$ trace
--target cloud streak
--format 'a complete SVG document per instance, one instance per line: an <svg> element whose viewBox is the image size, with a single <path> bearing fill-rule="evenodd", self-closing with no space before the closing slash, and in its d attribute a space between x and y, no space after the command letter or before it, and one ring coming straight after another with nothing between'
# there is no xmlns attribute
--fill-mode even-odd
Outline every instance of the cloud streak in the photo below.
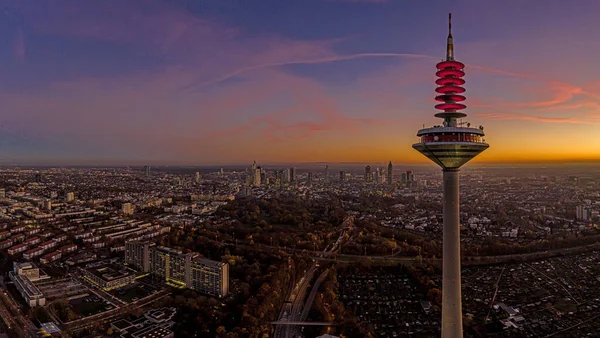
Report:
<svg viewBox="0 0 600 338"><path fill-rule="evenodd" d="M269 63L246 67L238 69L214 79L197 84L194 84L182 90L198 89L222 82L231 79L248 72L261 69L293 65L308 64L319 64L366 58L402 58L425 59L435 59L434 57L421 54L399 53L357 53L359 54L333 56L316 59L283 61L279 62Z"/></svg>
<svg viewBox="0 0 600 338"><path fill-rule="evenodd" d="M576 118L550 117L544 117L521 114L513 113L476 113L475 116L497 120L519 120L552 123L574 124L595 125L600 125L600 122L593 121L589 121Z"/></svg>

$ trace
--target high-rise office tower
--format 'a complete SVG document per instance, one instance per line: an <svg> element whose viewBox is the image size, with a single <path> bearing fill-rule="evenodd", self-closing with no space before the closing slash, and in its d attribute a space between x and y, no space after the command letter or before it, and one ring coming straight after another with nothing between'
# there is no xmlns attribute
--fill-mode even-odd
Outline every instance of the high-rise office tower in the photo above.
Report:
<svg viewBox="0 0 600 338"><path fill-rule="evenodd" d="M387 184L391 185L393 182L393 166L391 161L390 161L387 168L387 179L386 177Z"/></svg>
<svg viewBox="0 0 600 338"><path fill-rule="evenodd" d="M297 168L293 167L289 169L290 177L290 181L291 183L295 183L296 181L296 169Z"/></svg>
<svg viewBox="0 0 600 338"><path fill-rule="evenodd" d="M443 247L442 334L443 338L463 337L462 320L460 253L459 168L480 153L490 146L484 142L483 127L471 128L469 124L465 127L457 121L467 116L462 110L467 107L460 102L465 101L465 96L459 94L466 92L462 86L465 82L464 78L464 64L454 60L453 39L451 32L451 16L449 16L449 33L447 41L446 59L437 64L436 82L438 86L435 91L439 94L435 99L442 102L434 107L442 111L434 115L443 119L443 125L419 130L417 134L421 141L413 145L415 149L440 166L443 171Z"/></svg>
<svg viewBox="0 0 600 338"><path fill-rule="evenodd" d="M195 172L195 178L194 176L195 183L199 183L201 176L199 172Z"/></svg>
<svg viewBox="0 0 600 338"><path fill-rule="evenodd" d="M340 181L345 181L346 176L346 172L344 171L340 171L339 174Z"/></svg>
<svg viewBox="0 0 600 338"><path fill-rule="evenodd" d="M257 187L261 185L262 174L261 176L261 167L256 167L254 163L253 168L252 174L253 180L253 184L256 188Z"/></svg>
<svg viewBox="0 0 600 338"><path fill-rule="evenodd" d="M313 179L313 173L311 172L310 171L307 175L307 181L310 183L312 183Z"/></svg>
<svg viewBox="0 0 600 338"><path fill-rule="evenodd" d="M144 172L146 176L149 176L150 174L150 166L144 166Z"/></svg>
<svg viewBox="0 0 600 338"><path fill-rule="evenodd" d="M368 164L365 168L365 171L364 176L365 182L370 182L372 181L372 177L371 168Z"/></svg>
<svg viewBox="0 0 600 338"><path fill-rule="evenodd" d="M377 167L374 174L372 174L372 178L374 175L374 179L377 184L382 184L384 181L385 177L383 174L383 170L379 167ZM373 182L373 179L372 180Z"/></svg>
<svg viewBox="0 0 600 338"><path fill-rule="evenodd" d="M269 183L269 181L267 177L266 171L262 170L261 171L261 175L260 173L261 179L261 184L264 185L268 185Z"/></svg>
<svg viewBox="0 0 600 338"><path fill-rule="evenodd" d="M407 170L406 173L406 180L408 184L412 184L413 181L414 183L414 175L412 171L413 170Z"/></svg>
<svg viewBox="0 0 600 338"><path fill-rule="evenodd" d="M260 185L262 177L260 173L260 167L259 167L255 169L254 170L254 175L251 177L253 178L252 185L254 185L256 187L260 187Z"/></svg>
<svg viewBox="0 0 600 338"><path fill-rule="evenodd" d="M407 176L406 172L403 172L401 178L401 180L402 184L406 185L407 183Z"/></svg>

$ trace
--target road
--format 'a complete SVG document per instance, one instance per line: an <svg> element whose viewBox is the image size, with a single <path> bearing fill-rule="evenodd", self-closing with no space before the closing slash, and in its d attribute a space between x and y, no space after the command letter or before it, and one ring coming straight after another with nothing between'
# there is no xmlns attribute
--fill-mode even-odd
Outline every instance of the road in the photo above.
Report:
<svg viewBox="0 0 600 338"><path fill-rule="evenodd" d="M295 322L299 322L300 317L304 306L304 301L309 284L310 286L310 281L313 279L314 275L317 270L317 264L313 262L313 265L309 268L300 282L298 289L296 293L292 304L291 311L288 315L284 320ZM298 329L298 327L294 325L284 325L283 336L280 337L296 337Z"/></svg>
<svg viewBox="0 0 600 338"><path fill-rule="evenodd" d="M573 301L579 305L580 305L580 302L574 297L572 295L569 291L564 285L563 283L559 282L556 280L543 273L543 272L537 269L530 264L525 264L528 266L534 271L540 274L546 278L546 279L552 283L554 283L557 285L561 286Z"/></svg>
<svg viewBox="0 0 600 338"><path fill-rule="evenodd" d="M325 279L329 273L331 269L326 269L319 277L312 288L311 293L310 293L304 306L304 308L300 317L300 321L305 321L308 316L309 312L312 307L312 305L317 294L319 288L321 284Z"/></svg>
<svg viewBox="0 0 600 338"><path fill-rule="evenodd" d="M68 275L75 280L83 285L87 286L89 290L97 296L107 301L116 308L118 308L123 305L127 305L127 303L95 286L86 279L81 275L81 271L77 272L71 273Z"/></svg>
<svg viewBox="0 0 600 338"><path fill-rule="evenodd" d="M8 293L3 290L3 292L0 292L0 297L2 301L0 304L2 309L1 313L4 320L11 322L10 328L16 331L17 334L21 337L26 337L30 338L39 337L39 329L27 318L22 313L21 309Z"/></svg>
<svg viewBox="0 0 600 338"><path fill-rule="evenodd" d="M0 303L0 315L2 319L8 328L14 330L20 337L24 337L25 333L23 329L20 325L18 325L13 317L3 303Z"/></svg>
<svg viewBox="0 0 600 338"><path fill-rule="evenodd" d="M494 304L495 304L495 300L499 289L499 284L501 280L501 278L505 270L506 266L507 265L504 265L499 276L495 285L495 291L489 305L490 309L489 309L485 319L483 323L487 323L491 310L492 309Z"/></svg>
<svg viewBox="0 0 600 338"><path fill-rule="evenodd" d="M304 300L306 295L307 290L319 266L316 260L304 273L302 277L294 287L287 301L281 309L278 321L293 322L301 322L300 318L305 311L307 315L310 308L306 309ZM329 244L324 251L319 252L315 252L318 257L337 252L343 243L344 237L348 231L353 229L354 225L354 217L347 217L341 225L342 230L336 241L330 248ZM275 338L288 338L298 336L298 325L277 325L274 335Z"/></svg>
<svg viewBox="0 0 600 338"><path fill-rule="evenodd" d="M135 308L140 308L158 300L168 295L169 291L167 290L163 290L153 294L125 306L80 319L70 322L64 324L65 330L71 333L78 332L91 327L111 321L128 313Z"/></svg>

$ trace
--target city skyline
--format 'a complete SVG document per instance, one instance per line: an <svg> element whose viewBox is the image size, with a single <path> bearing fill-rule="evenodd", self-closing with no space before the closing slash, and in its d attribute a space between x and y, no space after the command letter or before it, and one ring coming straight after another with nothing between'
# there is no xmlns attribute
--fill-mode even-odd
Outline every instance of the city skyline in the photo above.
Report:
<svg viewBox="0 0 600 338"><path fill-rule="evenodd" d="M581 2L577 7L564 3L531 2L514 6L464 1L457 4L414 4L395 1L314 1L283 3L267 1L251 6L234 0L202 5L189 1L166 3L160 1L88 3L56 1L33 5L16 1L2 1L0 60L8 66L0 70L3 110L0 119L2 163L61 164L212 164L279 163L349 162L360 163L428 163L408 146L423 123L434 123L432 72L444 53L438 32L445 30L444 13L455 11L457 58L466 63L469 123L484 126L493 147L476 159L473 164L600 160L600 136L596 131L600 123L600 90L594 56L600 48L593 38L598 25L593 14L600 8L597 2ZM528 135L526 149L521 135Z"/></svg>

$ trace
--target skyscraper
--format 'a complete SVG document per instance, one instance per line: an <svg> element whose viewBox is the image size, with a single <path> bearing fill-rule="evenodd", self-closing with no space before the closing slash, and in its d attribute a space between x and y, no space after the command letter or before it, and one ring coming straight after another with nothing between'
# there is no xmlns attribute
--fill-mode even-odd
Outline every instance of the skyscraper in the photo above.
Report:
<svg viewBox="0 0 600 338"><path fill-rule="evenodd" d="M195 179L194 177L195 183L199 183L201 176L199 172L195 172Z"/></svg>
<svg viewBox="0 0 600 338"><path fill-rule="evenodd" d="M365 182L370 182L372 181L372 177L371 168L368 164L365 168L364 179L365 177Z"/></svg>
<svg viewBox="0 0 600 338"><path fill-rule="evenodd" d="M293 167L289 169L290 177L290 181L291 183L295 183L296 181L296 169L297 168Z"/></svg>
<svg viewBox="0 0 600 338"><path fill-rule="evenodd" d="M406 173L406 183L410 185L413 184L414 180L414 175L412 171L413 170L407 170Z"/></svg>
<svg viewBox="0 0 600 338"><path fill-rule="evenodd" d="M379 167L377 167L374 174L371 175L371 181L373 181L373 177L374 175L374 179L377 184L382 184L384 181L385 177L383 169Z"/></svg>
<svg viewBox="0 0 600 338"><path fill-rule="evenodd" d="M261 185L261 178L262 180L261 171L261 167L255 167L253 170L253 185L257 187Z"/></svg>
<svg viewBox="0 0 600 338"><path fill-rule="evenodd" d="M391 161L390 161L387 168L387 179L386 177L387 184L391 185L393 182L393 166Z"/></svg>
<svg viewBox="0 0 600 338"><path fill-rule="evenodd" d="M442 102L434 107L442 111L434 115L443 119L443 125L419 130L417 134L421 141L413 145L414 149L420 152L442 168L443 172L443 260L442 337L463 337L462 324L461 281L460 262L460 251L459 168L480 153L490 146L484 142L483 127L471 128L469 123L466 128L457 120L468 115L459 111L467 107L460 102L465 101L464 92L464 64L455 60L453 52L453 38L451 32L451 14L449 20L449 34L447 40L446 60L437 63L436 83L438 86L435 91L440 94L435 99Z"/></svg>
<svg viewBox="0 0 600 338"><path fill-rule="evenodd" d="M144 172L146 176L149 176L150 174L150 166L144 166Z"/></svg>
<svg viewBox="0 0 600 338"><path fill-rule="evenodd" d="M346 172L344 171L340 171L339 174L340 181L345 181L346 176Z"/></svg>

